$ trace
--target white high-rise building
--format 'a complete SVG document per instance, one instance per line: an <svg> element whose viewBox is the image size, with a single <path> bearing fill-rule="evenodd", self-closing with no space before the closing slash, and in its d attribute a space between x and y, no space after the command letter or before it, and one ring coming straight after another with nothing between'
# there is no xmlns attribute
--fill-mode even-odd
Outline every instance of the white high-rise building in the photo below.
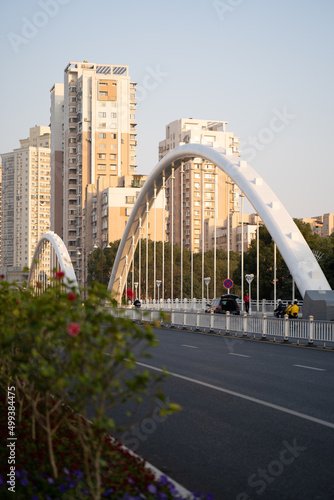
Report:
<svg viewBox="0 0 334 500"><path fill-rule="evenodd" d="M9 153L2 154L2 232L1 239L2 261L2 272L8 279L15 274L16 279L25 267L30 267L34 251L40 237L50 229L50 128L45 126L36 126L30 129L29 138L20 141L20 148L16 149Z"/></svg>

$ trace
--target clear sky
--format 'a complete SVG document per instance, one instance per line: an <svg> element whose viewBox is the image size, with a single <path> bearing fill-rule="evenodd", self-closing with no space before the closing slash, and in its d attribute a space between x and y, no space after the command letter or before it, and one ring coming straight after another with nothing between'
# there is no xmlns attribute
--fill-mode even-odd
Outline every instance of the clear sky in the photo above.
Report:
<svg viewBox="0 0 334 500"><path fill-rule="evenodd" d="M333 63L334 33L334 0L178 0L94 0L12 0L1 3L0 31L1 35L1 108L0 153L5 153L19 146L19 139L27 138L30 126L50 124L50 89L54 82L63 82L63 71L69 61L87 61L105 64L127 64L132 81L138 82L138 172L149 174L156 164L158 157L158 141L165 138L165 124L183 117L229 121L228 128L240 137L244 157L270 185L293 217L310 217L334 211L334 163L331 150L334 128L334 72Z"/></svg>

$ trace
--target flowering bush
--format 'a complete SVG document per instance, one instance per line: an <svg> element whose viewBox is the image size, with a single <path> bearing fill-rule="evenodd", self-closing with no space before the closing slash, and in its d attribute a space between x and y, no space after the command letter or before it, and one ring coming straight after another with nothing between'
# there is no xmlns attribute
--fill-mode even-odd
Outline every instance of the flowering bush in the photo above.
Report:
<svg viewBox="0 0 334 500"><path fill-rule="evenodd" d="M138 356L145 355L146 350L156 344L150 325L139 326L125 317L116 317L114 309L105 307L105 301L111 301L110 294L100 285L94 284L87 292L88 298L82 302L76 289L68 289L63 282L64 272L56 271L49 289L39 291L0 281L0 347L2 354L0 362L0 383L2 391L7 391L8 386L16 386L19 427L25 420L27 428L25 434L28 438L29 462L22 460L22 468L32 461L39 464L39 468L32 469L26 475L21 470L20 485L25 487L32 482L32 470L45 470L46 477L38 475L38 484L46 480L52 488L64 479L63 454L58 451L67 444L66 453L71 454L72 442L76 443L75 452L82 471L89 498L100 499L104 489L103 479L109 476L110 464L105 458L105 435L116 429L116 424L109 415L114 407L134 398L139 402L144 393L150 392L152 399L164 397L157 386L158 377L136 367L135 349ZM169 404L166 410L171 412L178 409L177 405ZM70 443L63 435L64 429L72 436ZM38 462L42 448L43 463ZM74 464L65 466L71 471ZM36 492L31 491L38 499L38 487ZM145 495L154 494L148 490ZM141 498L158 498L146 496Z"/></svg>

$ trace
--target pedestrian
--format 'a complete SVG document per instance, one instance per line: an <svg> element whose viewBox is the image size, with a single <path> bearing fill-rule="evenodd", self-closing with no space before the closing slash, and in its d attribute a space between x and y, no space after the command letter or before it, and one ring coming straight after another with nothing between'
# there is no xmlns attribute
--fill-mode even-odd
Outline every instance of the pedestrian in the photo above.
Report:
<svg viewBox="0 0 334 500"><path fill-rule="evenodd" d="M290 319L292 317L291 314L292 302L290 301L289 300L287 308L285 310L285 315L288 315Z"/></svg>
<svg viewBox="0 0 334 500"><path fill-rule="evenodd" d="M297 318L298 317L299 309L297 301L295 300L293 305L291 307L290 312L291 316L289 317L293 318Z"/></svg>
<svg viewBox="0 0 334 500"><path fill-rule="evenodd" d="M246 313L250 312L249 311L249 296L247 292L246 292L244 297L244 301Z"/></svg>
<svg viewBox="0 0 334 500"><path fill-rule="evenodd" d="M284 307L282 302L279 298L277 307L274 311L274 315L279 318L285 317L284 316Z"/></svg>

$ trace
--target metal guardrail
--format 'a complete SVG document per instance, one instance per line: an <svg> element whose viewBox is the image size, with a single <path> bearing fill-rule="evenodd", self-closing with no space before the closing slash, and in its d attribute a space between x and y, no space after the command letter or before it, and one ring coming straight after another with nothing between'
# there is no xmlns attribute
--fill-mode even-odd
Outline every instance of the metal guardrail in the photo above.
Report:
<svg viewBox="0 0 334 500"><path fill-rule="evenodd" d="M171 300L169 299L163 301L160 298L159 302L152 300L141 300L142 308L146 309L165 310L170 310L173 308L174 310L205 311L207 308L207 304L211 303L213 299L192 299L194 300L186 299L182 301L178 299ZM277 306L274 300L262 299L257 304L257 300L251 300L250 309L252 312L272 314ZM299 313L302 314L302 309L303 301L298 299L298 305L300 309ZM281 299L284 306L287 307L288 303L292 299ZM242 307L242 302L239 298L237 301L241 311Z"/></svg>
<svg viewBox="0 0 334 500"><path fill-rule="evenodd" d="M164 314L164 318L162 319L159 311L153 308L149 309L137 309L133 307L122 310L125 315L135 321L158 322L163 326L194 331L214 332L220 334L235 334L244 337L250 337L275 340L286 342L291 340L303 343L313 344L315 342L322 342L326 347L326 343L334 343L334 322L315 320L312 315L307 319L290 319L286 316L283 318L276 318L265 313L255 316L244 313L241 315L232 315L228 312L224 314L204 313L199 310L195 311L186 309L182 310L172 309Z"/></svg>

